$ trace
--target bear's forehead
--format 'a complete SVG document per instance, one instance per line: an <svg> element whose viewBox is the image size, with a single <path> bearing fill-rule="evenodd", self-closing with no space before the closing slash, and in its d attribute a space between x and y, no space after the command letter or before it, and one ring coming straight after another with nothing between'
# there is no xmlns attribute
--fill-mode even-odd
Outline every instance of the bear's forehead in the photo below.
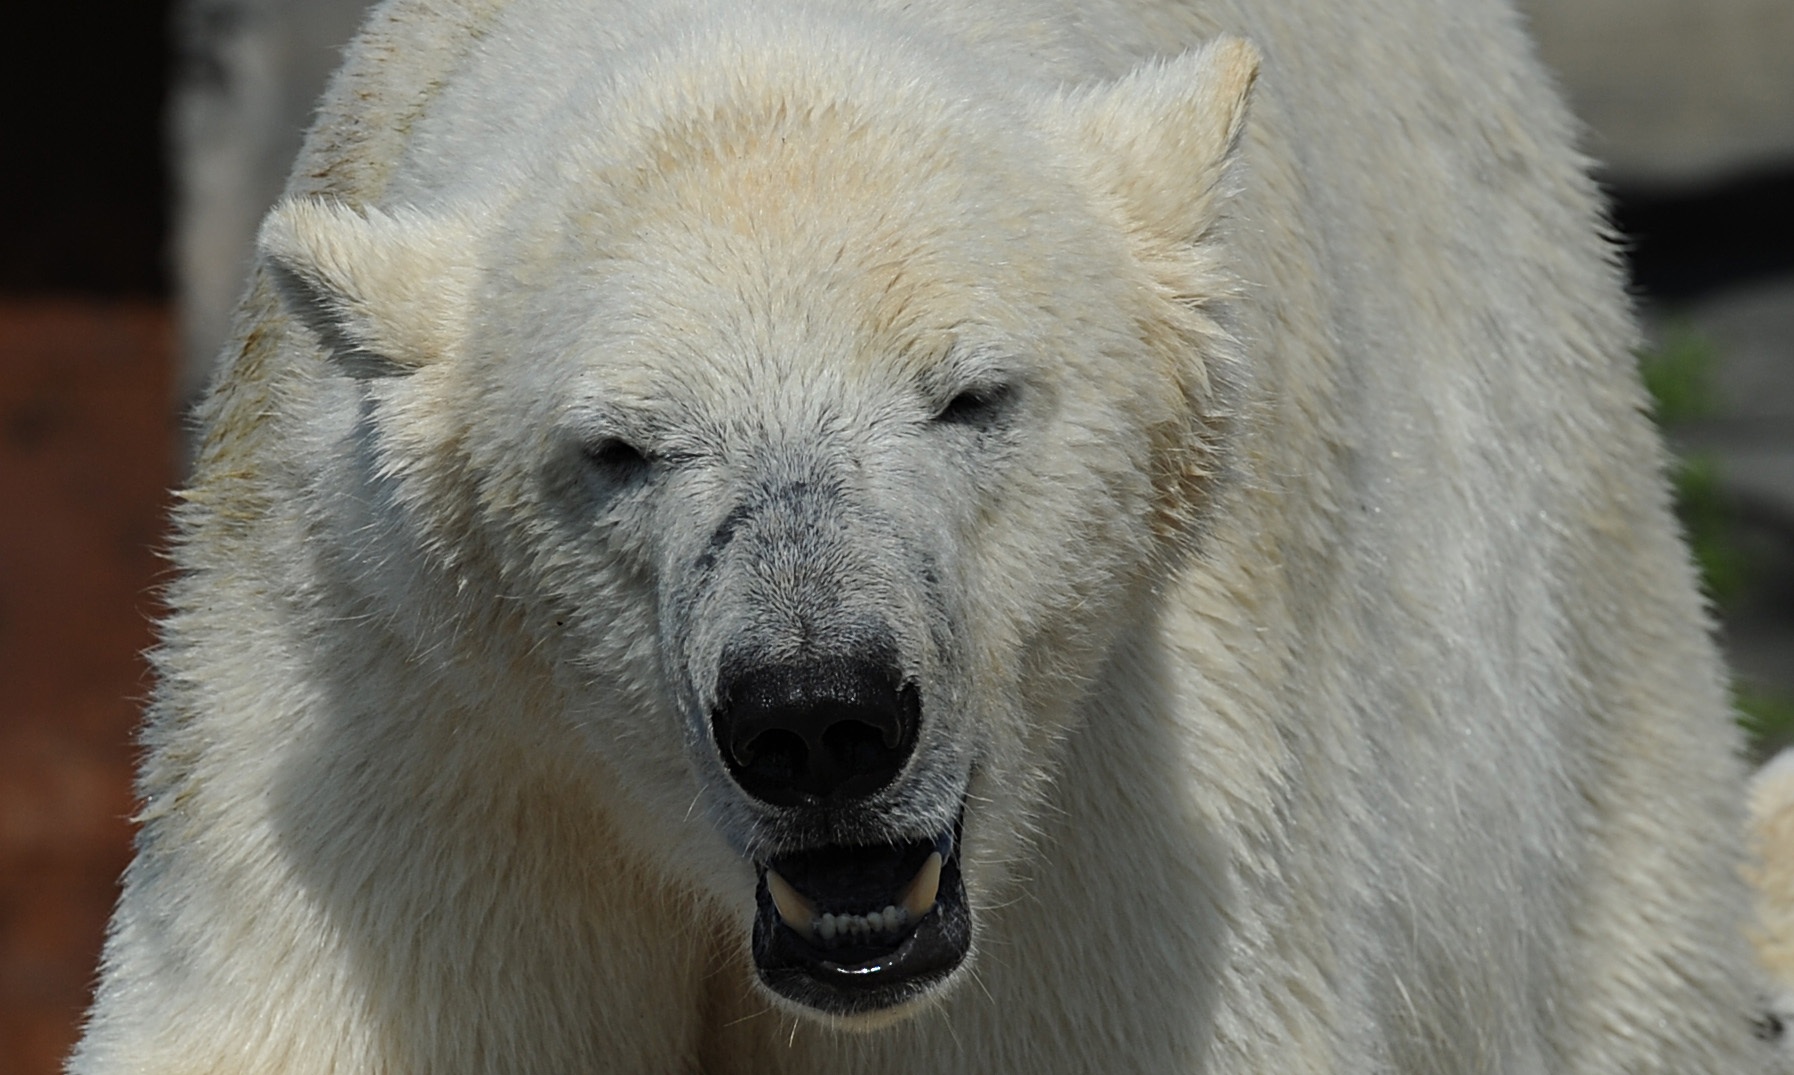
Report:
<svg viewBox="0 0 1794 1075"><path fill-rule="evenodd" d="M1068 180L1031 154L992 159L989 142L947 123L921 134L913 121L887 122L841 101L798 110L772 97L704 122L673 122L647 134L629 155L555 170L574 179L558 194L514 202L526 219L495 286L522 280L554 292L546 303L562 312L584 311L580 339L563 341L568 352L727 354L792 367L873 363L907 377L952 351L1036 349L1069 303L1091 304L1089 275L1103 253L1092 215Z"/></svg>
<svg viewBox="0 0 1794 1075"><path fill-rule="evenodd" d="M1012 132L985 131L962 115L924 121L843 99L810 104L769 93L758 99L734 102L702 115L678 117L640 135L638 143L612 158L561 168L579 175L565 193L568 231L613 251L651 245L655 256L687 250L715 259L756 254L810 267L836 260L890 266L894 261L950 263L956 254L990 261L1036 236L1044 243L1066 244L1071 235L1044 236L1043 227L1073 232L1071 185L1034 141Z"/></svg>

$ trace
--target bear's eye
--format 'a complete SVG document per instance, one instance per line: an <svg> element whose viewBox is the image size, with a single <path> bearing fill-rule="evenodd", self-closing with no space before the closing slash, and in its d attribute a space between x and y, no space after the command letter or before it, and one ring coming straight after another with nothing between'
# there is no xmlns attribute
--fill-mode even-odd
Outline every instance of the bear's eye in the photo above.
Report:
<svg viewBox="0 0 1794 1075"><path fill-rule="evenodd" d="M996 422L1007 408L1014 395L1013 389L1007 384L991 384L965 389L952 397L935 416L935 421L947 424L986 427Z"/></svg>
<svg viewBox="0 0 1794 1075"><path fill-rule="evenodd" d="M594 442L584 447L584 456L588 463L607 478L617 481L630 480L645 474L650 465L650 459L642 450L622 439L607 437Z"/></svg>

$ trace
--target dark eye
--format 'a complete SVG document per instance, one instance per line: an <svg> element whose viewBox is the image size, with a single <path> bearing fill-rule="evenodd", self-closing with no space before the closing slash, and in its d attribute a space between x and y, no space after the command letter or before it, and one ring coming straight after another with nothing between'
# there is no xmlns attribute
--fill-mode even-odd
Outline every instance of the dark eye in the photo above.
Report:
<svg viewBox="0 0 1794 1075"><path fill-rule="evenodd" d="M612 480L628 480L644 474L650 465L650 460L642 451L626 441L616 438L604 438L587 446L584 451L585 458L593 467Z"/></svg>
<svg viewBox="0 0 1794 1075"><path fill-rule="evenodd" d="M1008 385L988 385L963 390L953 397L935 416L936 421L953 425L989 426L999 419L1013 396L1013 390Z"/></svg>

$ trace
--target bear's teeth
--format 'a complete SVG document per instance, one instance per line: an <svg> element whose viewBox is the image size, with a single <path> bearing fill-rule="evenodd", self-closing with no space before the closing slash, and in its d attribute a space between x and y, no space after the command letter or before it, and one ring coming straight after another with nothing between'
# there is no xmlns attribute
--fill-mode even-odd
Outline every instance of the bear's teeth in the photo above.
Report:
<svg viewBox="0 0 1794 1075"><path fill-rule="evenodd" d="M911 921L906 911L892 904L882 909L862 915L824 913L815 919L813 926L814 936L825 944L831 945L838 939L844 941L863 941L881 933L896 933Z"/></svg>
<svg viewBox="0 0 1794 1075"><path fill-rule="evenodd" d="M933 908L937 898L943 862L941 854L935 851L929 857L907 887L902 897L900 909L912 920L919 920Z"/></svg>
<svg viewBox="0 0 1794 1075"><path fill-rule="evenodd" d="M814 924L816 920L816 909L774 870L768 868L766 872L767 886L778 913L785 924L806 940L814 940Z"/></svg>
<svg viewBox="0 0 1794 1075"><path fill-rule="evenodd" d="M865 940L879 934L895 933L928 914L936 904L942 868L942 856L937 852L931 854L905 889L900 902L862 914L819 913L813 905L771 867L766 870L767 887L778 914L787 926L807 941L831 944L837 941Z"/></svg>

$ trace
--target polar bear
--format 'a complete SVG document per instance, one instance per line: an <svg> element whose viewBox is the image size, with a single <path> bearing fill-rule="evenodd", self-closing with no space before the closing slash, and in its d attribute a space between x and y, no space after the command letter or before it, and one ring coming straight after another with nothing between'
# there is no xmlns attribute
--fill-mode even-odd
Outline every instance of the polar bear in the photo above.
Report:
<svg viewBox="0 0 1794 1075"><path fill-rule="evenodd" d="M1754 851L1750 874L1758 903L1752 934L1760 961L1771 973L1777 988L1770 1009L1770 1019L1784 1026L1794 1020L1794 748L1785 748L1752 776L1749 795ZM1782 1049L1794 1053L1794 1044L1783 1034Z"/></svg>
<svg viewBox="0 0 1794 1075"><path fill-rule="evenodd" d="M142 825L74 1075L659 1072L1721 1073L1771 1070L1744 934L1739 780L1721 680L1628 355L1634 336L1585 166L1506 6L1273 0L966 4L950 0L387 0L358 39L260 242L260 258L182 507L141 780Z"/></svg>

